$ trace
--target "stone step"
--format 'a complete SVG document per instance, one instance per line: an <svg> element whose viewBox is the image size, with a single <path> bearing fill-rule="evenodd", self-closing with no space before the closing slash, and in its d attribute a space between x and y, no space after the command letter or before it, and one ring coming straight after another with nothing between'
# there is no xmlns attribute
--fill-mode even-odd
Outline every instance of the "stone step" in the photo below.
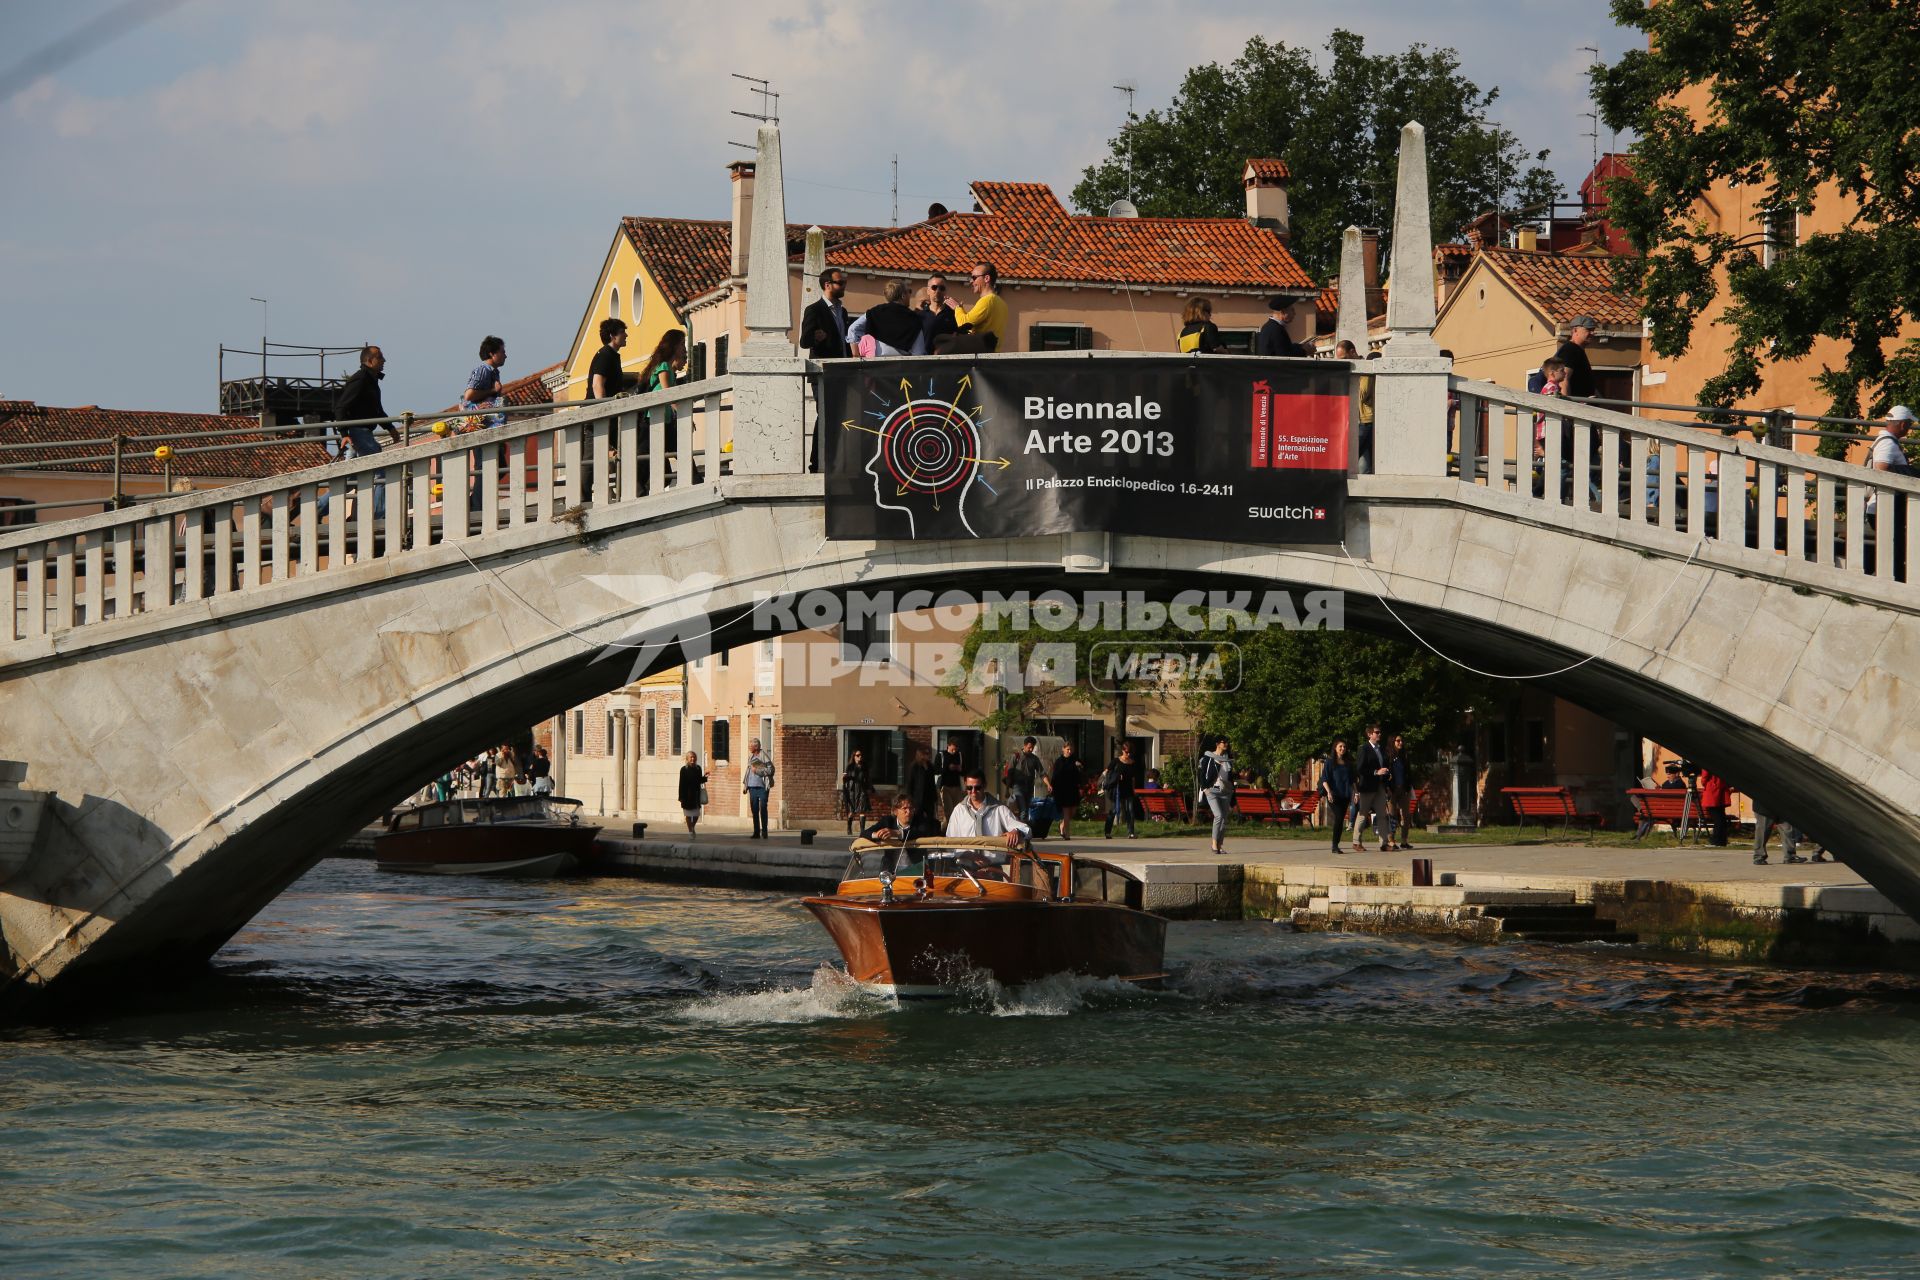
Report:
<svg viewBox="0 0 1920 1280"><path fill-rule="evenodd" d="M1594 918L1590 915L1586 918L1529 914L1495 917L1501 921L1501 933L1530 935L1571 931L1615 932L1618 922Z"/></svg>
<svg viewBox="0 0 1920 1280"><path fill-rule="evenodd" d="M1590 920L1595 917L1596 909L1592 903L1567 903L1553 904L1500 902L1487 905L1483 908L1482 914L1489 917L1505 919L1520 916L1531 918L1550 918L1572 920Z"/></svg>
<svg viewBox="0 0 1920 1280"><path fill-rule="evenodd" d="M1544 930L1515 933L1502 930L1502 936L1518 941L1558 944L1593 942L1604 942L1622 944L1630 944L1637 941L1637 933L1592 929L1568 929L1564 930Z"/></svg>
<svg viewBox="0 0 1920 1280"><path fill-rule="evenodd" d="M1450 886L1428 887L1352 885L1329 885L1328 898L1335 903L1399 906L1432 907L1466 906L1470 905L1527 907L1573 905L1574 893L1570 890L1514 889L1487 889Z"/></svg>

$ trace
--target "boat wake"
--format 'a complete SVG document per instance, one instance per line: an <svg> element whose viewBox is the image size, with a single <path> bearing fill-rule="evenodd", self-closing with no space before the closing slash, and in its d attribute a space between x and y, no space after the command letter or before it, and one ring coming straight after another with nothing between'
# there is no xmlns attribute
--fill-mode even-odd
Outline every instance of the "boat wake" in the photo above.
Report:
<svg viewBox="0 0 1920 1280"><path fill-rule="evenodd" d="M707 996L681 1005L680 1015L689 1021L716 1026L791 1024L835 1019L862 1018L890 1011L897 1006L891 998L866 991L841 968L824 963L814 970L808 985L802 988L776 988Z"/></svg>

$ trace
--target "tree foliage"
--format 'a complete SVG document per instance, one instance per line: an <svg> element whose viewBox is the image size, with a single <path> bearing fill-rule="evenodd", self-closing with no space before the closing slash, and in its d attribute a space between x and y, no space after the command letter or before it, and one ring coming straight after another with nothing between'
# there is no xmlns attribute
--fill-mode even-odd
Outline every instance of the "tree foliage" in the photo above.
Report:
<svg viewBox="0 0 1920 1280"><path fill-rule="evenodd" d="M1415 45L1398 54L1368 54L1360 35L1337 29L1328 41L1324 71L1308 51L1254 36L1231 65L1209 64L1189 69L1170 106L1131 120L1111 142L1112 154L1086 170L1071 197L1083 211L1104 212L1114 200L1129 195L1127 166L1130 147L1134 177L1132 197L1145 216L1243 216L1243 162L1259 156L1285 159L1292 173L1290 207L1293 252L1309 273L1320 279L1337 270L1341 233L1347 225L1391 228L1400 127L1415 120L1426 129L1432 209L1436 231L1445 236L1492 207L1536 209L1553 201L1558 185L1543 165L1547 151L1528 156L1511 133L1486 119L1499 90L1483 90L1461 74L1455 51Z"/></svg>
<svg viewBox="0 0 1920 1280"><path fill-rule="evenodd" d="M1201 694L1190 704L1209 733L1225 733L1235 745L1235 758L1277 777L1299 769L1310 759L1327 754L1336 735L1357 747L1365 724L1378 720L1388 733L1405 733L1412 759L1423 763L1452 748L1467 707L1491 707L1500 696L1491 683L1409 641L1337 631L1269 630L1238 633L1231 638L1240 648L1244 673L1240 689L1231 693Z"/></svg>
<svg viewBox="0 0 1920 1280"><path fill-rule="evenodd" d="M1688 349L1697 321L1726 295L1723 321L1732 334L1725 368L1706 388L1708 403L1725 405L1758 389L1765 363L1801 359L1822 336L1845 344L1845 360L1817 377L1835 415L1852 416L1920 395L1920 338L1889 349L1920 296L1920 25L1911 0L1692 0L1682 3L1611 0L1615 22L1647 32L1650 45L1593 74L1602 115L1611 127L1636 131L1632 174L1611 182L1609 215L1644 255L1621 263L1620 287L1644 298L1655 350L1670 357ZM1837 191L1852 214L1840 228L1811 235L1767 260L1764 237L1743 226L1738 210L1810 211Z"/></svg>

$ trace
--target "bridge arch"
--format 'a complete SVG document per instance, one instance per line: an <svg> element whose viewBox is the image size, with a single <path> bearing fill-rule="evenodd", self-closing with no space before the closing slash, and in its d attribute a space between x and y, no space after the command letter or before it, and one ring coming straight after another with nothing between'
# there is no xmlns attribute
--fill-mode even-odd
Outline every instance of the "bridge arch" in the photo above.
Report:
<svg viewBox="0 0 1920 1280"><path fill-rule="evenodd" d="M605 647L638 633L666 639L650 664L669 667L682 658L672 637L710 631L721 646L756 636L755 598L811 590L1270 587L1345 592L1348 625L1390 634L1399 629L1375 594L1443 650L1517 673L1552 671L1600 655L1543 681L1551 690L1681 748L1741 783L1768 810L1793 815L1909 910L1920 909L1920 782L1912 771L1899 677L1920 649L1914 614L1723 566L1726 552L1677 535L1654 549L1592 513L1563 510L1548 520L1507 496L1444 479L1355 478L1343 548L1268 548L1146 535L1062 535L1005 541L880 544L826 541L818 479L737 477L675 501L593 512L581 525L424 548L408 556L78 630L13 664L0 686L0 721L24 727L34 784L62 798L45 847L0 887L8 995L18 1001L60 983L203 960L342 838L417 787L426 771L503 723L533 723L634 678L631 653Z"/></svg>

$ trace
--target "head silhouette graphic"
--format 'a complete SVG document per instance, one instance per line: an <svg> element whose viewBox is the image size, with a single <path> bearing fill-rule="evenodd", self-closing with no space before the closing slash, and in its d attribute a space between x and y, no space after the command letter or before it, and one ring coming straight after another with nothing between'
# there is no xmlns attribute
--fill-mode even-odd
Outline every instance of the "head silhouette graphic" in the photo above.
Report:
<svg viewBox="0 0 1920 1280"><path fill-rule="evenodd" d="M906 514L911 538L978 536L967 519L963 504L979 472L980 434L970 414L958 407L957 399L952 403L931 399L909 399L888 413L876 435L876 448L864 470L873 477L876 507Z"/></svg>

